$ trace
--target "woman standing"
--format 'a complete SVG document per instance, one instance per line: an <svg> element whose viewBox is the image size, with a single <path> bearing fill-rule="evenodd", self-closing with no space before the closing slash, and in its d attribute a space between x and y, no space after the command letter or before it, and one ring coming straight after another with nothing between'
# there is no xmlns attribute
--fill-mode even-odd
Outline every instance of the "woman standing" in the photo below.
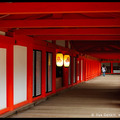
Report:
<svg viewBox="0 0 120 120"><path fill-rule="evenodd" d="M103 64L102 69L103 75L105 78L105 73L107 70L106 66Z"/></svg>

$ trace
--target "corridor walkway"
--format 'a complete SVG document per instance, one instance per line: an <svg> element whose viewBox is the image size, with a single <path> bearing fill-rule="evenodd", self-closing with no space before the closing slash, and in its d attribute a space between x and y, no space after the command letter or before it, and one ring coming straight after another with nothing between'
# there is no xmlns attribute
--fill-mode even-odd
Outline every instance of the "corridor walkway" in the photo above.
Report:
<svg viewBox="0 0 120 120"><path fill-rule="evenodd" d="M102 75L86 82L83 82L70 89L59 94L55 96L51 97L46 101L41 103L36 106L35 106L30 109L11 116L11 118L33 118L31 117L38 118L50 118L50 117L54 118L58 117L56 118L107 118L105 117L113 118L111 117L116 118L116 117L120 118L120 75L106 75L104 78Z"/></svg>

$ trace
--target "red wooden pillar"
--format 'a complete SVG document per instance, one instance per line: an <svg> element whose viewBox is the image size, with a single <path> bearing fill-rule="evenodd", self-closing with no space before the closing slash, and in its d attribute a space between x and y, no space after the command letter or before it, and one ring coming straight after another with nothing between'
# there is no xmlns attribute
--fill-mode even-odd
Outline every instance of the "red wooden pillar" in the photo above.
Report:
<svg viewBox="0 0 120 120"><path fill-rule="evenodd" d="M42 89L42 96L45 97L46 97L46 51L44 47L42 53L43 53L42 56L42 87L41 85Z"/></svg>
<svg viewBox="0 0 120 120"><path fill-rule="evenodd" d="M75 67L76 65L75 69L76 73L75 71L75 81L76 79L75 83L77 83L77 58L75 56Z"/></svg>
<svg viewBox="0 0 120 120"><path fill-rule="evenodd" d="M52 40L52 44L54 44L55 46L56 42L55 40L54 40Z"/></svg>
<svg viewBox="0 0 120 120"><path fill-rule="evenodd" d="M113 75L113 63L111 61L111 72Z"/></svg>
<svg viewBox="0 0 120 120"><path fill-rule="evenodd" d="M86 79L84 80L87 80L87 60L85 58L85 77Z"/></svg>
<svg viewBox="0 0 120 120"><path fill-rule="evenodd" d="M54 50L53 53L53 68L52 77L53 75L52 87L53 93L56 93L56 50Z"/></svg>
<svg viewBox="0 0 120 120"><path fill-rule="evenodd" d="M83 64L84 62L83 67L83 71L84 81L86 81L86 59L84 57Z"/></svg>
<svg viewBox="0 0 120 120"><path fill-rule="evenodd" d="M79 74L79 67L80 61L79 63L79 58L77 58L77 64L76 62L77 66L77 82L78 84L80 79Z"/></svg>
<svg viewBox="0 0 120 120"><path fill-rule="evenodd" d="M65 47L68 48L68 41L65 41Z"/></svg>
<svg viewBox="0 0 120 120"><path fill-rule="evenodd" d="M81 60L79 56L79 84L81 81Z"/></svg>
<svg viewBox="0 0 120 120"><path fill-rule="evenodd" d="M64 83L64 87L68 88L68 68L64 67L63 70Z"/></svg>
<svg viewBox="0 0 120 120"><path fill-rule="evenodd" d="M8 45L7 58L7 106L8 106L10 111L12 111L14 109L13 100L13 44L9 44L11 45Z"/></svg>
<svg viewBox="0 0 120 120"><path fill-rule="evenodd" d="M27 86L28 84L27 89L27 99L29 103L32 103L33 89L33 48L32 44L29 44L27 50L28 54L27 52L27 60L28 58L27 63L27 80L28 78L27 82Z"/></svg>
<svg viewBox="0 0 120 120"><path fill-rule="evenodd" d="M101 75L101 61L99 64L99 75Z"/></svg>
<svg viewBox="0 0 120 120"><path fill-rule="evenodd" d="M90 78L90 60L88 60L88 81Z"/></svg>
<svg viewBox="0 0 120 120"><path fill-rule="evenodd" d="M71 56L71 63L70 61L71 67L71 84L73 87L73 56Z"/></svg>

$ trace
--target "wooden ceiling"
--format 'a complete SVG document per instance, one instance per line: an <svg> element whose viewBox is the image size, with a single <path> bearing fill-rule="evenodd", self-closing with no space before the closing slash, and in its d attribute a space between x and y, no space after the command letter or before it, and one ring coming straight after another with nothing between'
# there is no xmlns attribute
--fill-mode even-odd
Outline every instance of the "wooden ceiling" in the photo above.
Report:
<svg viewBox="0 0 120 120"><path fill-rule="evenodd" d="M69 40L71 43L72 48L76 49L77 51L91 55L100 58L104 58L109 57L109 59L114 57L119 58L120 46L120 2L13 2L9 3L5 2L1 3L0 4L0 30L9 33L9 32L13 32L17 35L25 35L41 40Z"/></svg>

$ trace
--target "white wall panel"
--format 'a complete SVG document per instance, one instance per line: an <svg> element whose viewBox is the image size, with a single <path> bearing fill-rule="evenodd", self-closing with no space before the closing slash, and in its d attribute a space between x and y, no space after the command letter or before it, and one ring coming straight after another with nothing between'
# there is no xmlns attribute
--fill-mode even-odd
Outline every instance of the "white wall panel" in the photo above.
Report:
<svg viewBox="0 0 120 120"><path fill-rule="evenodd" d="M56 45L58 45L64 47L65 47L65 40L56 40Z"/></svg>
<svg viewBox="0 0 120 120"><path fill-rule="evenodd" d="M14 104L17 104L26 100L27 100L27 47L20 46L18 45L14 45Z"/></svg>
<svg viewBox="0 0 120 120"><path fill-rule="evenodd" d="M0 48L0 110L6 108L7 107L6 102L6 94L7 96L6 91L6 49Z"/></svg>

